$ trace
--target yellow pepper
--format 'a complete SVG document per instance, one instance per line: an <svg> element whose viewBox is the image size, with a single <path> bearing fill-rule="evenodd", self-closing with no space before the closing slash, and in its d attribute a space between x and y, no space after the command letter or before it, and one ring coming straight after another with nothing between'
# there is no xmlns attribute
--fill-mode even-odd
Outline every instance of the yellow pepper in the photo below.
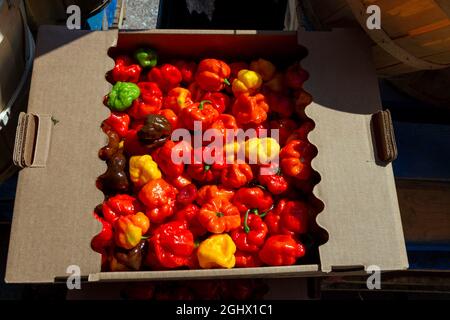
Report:
<svg viewBox="0 0 450 320"><path fill-rule="evenodd" d="M138 187L140 187L146 184L152 180L161 178L161 173L158 168L157 164L150 155L144 155L140 156L134 156L130 158L129 163L129 169L130 177L133 183Z"/></svg>
<svg viewBox="0 0 450 320"><path fill-rule="evenodd" d="M245 154L250 164L266 164L271 161L277 157L280 151L280 146L274 138L266 137L264 138L251 138L245 142Z"/></svg>
<svg viewBox="0 0 450 320"><path fill-rule="evenodd" d="M252 94L257 91L260 87L262 83L262 79L260 75L256 72L247 69L243 69L239 71L237 78L233 81L232 86L232 90L235 96L237 96L240 94Z"/></svg>
<svg viewBox="0 0 450 320"><path fill-rule="evenodd" d="M116 220L114 225L115 231L115 242L117 246L127 249L131 249L137 245L142 239L143 234L147 232L150 226L150 223L148 218L143 212L139 212L134 215L125 215Z"/></svg>
<svg viewBox="0 0 450 320"><path fill-rule="evenodd" d="M251 62L250 66L250 70L254 71L260 74L263 81L270 81L274 76L276 71L276 67L269 61L264 59L259 59Z"/></svg>
<svg viewBox="0 0 450 320"><path fill-rule="evenodd" d="M226 159L226 163L234 163L237 158L238 155L241 148L241 144L236 141L232 142L231 142L224 145L223 150Z"/></svg>
<svg viewBox="0 0 450 320"><path fill-rule="evenodd" d="M201 268L233 268L235 265L235 257L236 247L231 237L227 234L217 234L211 236L200 244L198 248L197 255L199 263Z"/></svg>

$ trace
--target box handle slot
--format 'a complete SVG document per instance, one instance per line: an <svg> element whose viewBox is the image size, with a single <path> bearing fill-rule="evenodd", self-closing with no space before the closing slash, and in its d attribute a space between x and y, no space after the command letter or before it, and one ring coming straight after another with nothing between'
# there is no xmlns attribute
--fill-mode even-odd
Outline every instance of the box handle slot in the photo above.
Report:
<svg viewBox="0 0 450 320"><path fill-rule="evenodd" d="M374 147L377 159L376 160L384 164L390 163L396 159L398 155L398 151L396 143L394 130L392 120L391 114L389 110L385 110L374 113L371 120L371 124L372 136L374 141Z"/></svg>
<svg viewBox="0 0 450 320"><path fill-rule="evenodd" d="M30 167L45 167L47 160L50 147L51 135L53 124L52 115L39 115L21 112L19 116L16 134L13 157L13 161L15 165L21 168Z"/></svg>

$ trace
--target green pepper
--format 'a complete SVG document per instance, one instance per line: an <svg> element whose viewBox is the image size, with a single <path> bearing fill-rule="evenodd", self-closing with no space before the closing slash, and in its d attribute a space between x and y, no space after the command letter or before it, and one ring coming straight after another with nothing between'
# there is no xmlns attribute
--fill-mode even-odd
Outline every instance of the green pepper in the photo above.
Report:
<svg viewBox="0 0 450 320"><path fill-rule="evenodd" d="M155 51L151 49L143 49L141 48L136 51L134 57L135 55L135 58L143 68L148 68L155 67L158 59L156 51Z"/></svg>
<svg viewBox="0 0 450 320"><path fill-rule="evenodd" d="M110 109L116 111L123 111L130 107L135 99L139 97L140 93L140 89L136 84L129 82L122 82L118 81L113 87L111 91L108 96L108 99L107 103Z"/></svg>

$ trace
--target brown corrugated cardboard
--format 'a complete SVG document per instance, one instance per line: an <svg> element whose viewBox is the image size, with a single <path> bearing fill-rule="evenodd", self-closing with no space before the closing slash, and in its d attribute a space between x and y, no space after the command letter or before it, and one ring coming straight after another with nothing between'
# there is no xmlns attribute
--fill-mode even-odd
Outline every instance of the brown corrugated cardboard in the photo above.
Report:
<svg viewBox="0 0 450 320"><path fill-rule="evenodd" d="M106 168L97 156L97 151L107 142L98 125L109 113L101 102L110 85L104 79L105 72L112 67L112 60L105 54L118 38L114 32L75 32L55 27L44 27L40 32L30 95L29 113L52 115L58 122L53 129L48 157L44 168L26 168L20 172L6 276L7 282L51 282L66 275L68 265L79 265L82 275L93 281L103 281L221 277L253 277L309 276L347 267L378 265L383 270L406 269L407 263L391 165L379 166L375 160L370 127L370 116L380 108L376 79L369 58L369 51L358 39L358 34L350 31L339 31L323 33L296 33L241 31L182 31L160 30L119 34L118 48L134 48L143 44L154 47L165 57L201 57L207 55L250 58L260 56L282 61L291 61L306 54L305 48L297 45L298 40L310 51L303 64L311 76L305 88L314 96L314 103L309 106L307 113L316 123L316 128L309 137L320 151L313 164L323 179L315 189L316 196L323 201L325 209L318 217L318 222L328 231L329 241L320 248L320 265L312 265L222 270L165 271L100 273L100 256L89 248L90 239L101 229L91 214L96 205L102 201L102 193L95 188L95 180Z"/></svg>

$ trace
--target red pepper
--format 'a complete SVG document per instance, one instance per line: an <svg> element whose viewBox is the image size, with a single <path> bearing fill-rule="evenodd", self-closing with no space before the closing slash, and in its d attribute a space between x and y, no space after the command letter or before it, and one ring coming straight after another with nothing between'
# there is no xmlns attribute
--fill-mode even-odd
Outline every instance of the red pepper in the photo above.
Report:
<svg viewBox="0 0 450 320"><path fill-rule="evenodd" d="M202 90L199 86L197 82L192 82L188 87L188 89L191 93L192 99L194 102L198 102L202 101L202 98L206 91Z"/></svg>
<svg viewBox="0 0 450 320"><path fill-rule="evenodd" d="M175 217L174 219L178 221L185 221L189 227L189 229L193 234L194 236L198 236L203 235L205 234L207 230L201 225L198 219L198 214L200 210L200 208L194 204L190 204L186 205L180 209L175 213Z"/></svg>
<svg viewBox="0 0 450 320"><path fill-rule="evenodd" d="M181 110L180 114L180 118L185 127L190 130L194 130L194 122L201 122L202 130L208 129L212 124L219 116L218 110L215 110L210 101L204 100L199 103L195 103Z"/></svg>
<svg viewBox="0 0 450 320"><path fill-rule="evenodd" d="M252 213L262 215L267 211L271 209L273 205L273 200L270 194L258 187L254 187L250 188L241 188L236 192L233 200L233 204L237 207L241 214L245 214L248 210L252 210Z"/></svg>
<svg viewBox="0 0 450 320"><path fill-rule="evenodd" d="M211 129L215 129L219 131L223 136L226 142L226 135L227 129L229 129L235 131L238 129L237 122L236 124L236 120L233 115L227 114L220 114L216 121L212 122Z"/></svg>
<svg viewBox="0 0 450 320"><path fill-rule="evenodd" d="M220 113L223 113L226 109L230 107L230 99L227 95L220 92L207 92L202 96L201 100L206 100L211 101L212 106Z"/></svg>
<svg viewBox="0 0 450 320"><path fill-rule="evenodd" d="M290 119L282 118L284 119L274 120L270 121L270 128L273 129L277 129L279 134L279 144L282 146L286 144L287 140L289 137L297 127L297 123L294 120Z"/></svg>
<svg viewBox="0 0 450 320"><path fill-rule="evenodd" d="M285 78L286 84L289 88L294 89L300 89L302 88L305 81L309 78L309 74L301 67L300 63L296 63L288 68L285 74Z"/></svg>
<svg viewBox="0 0 450 320"><path fill-rule="evenodd" d="M120 194L115 196L111 197L103 202L102 207L102 211L104 219L111 224L115 222L120 216L127 215L132 215L138 212L143 210L142 206L136 198L132 196L125 194Z"/></svg>
<svg viewBox="0 0 450 320"><path fill-rule="evenodd" d="M174 178L167 177L167 182L179 190L192 183L192 181L190 177L186 174L185 173L177 177L172 177Z"/></svg>
<svg viewBox="0 0 450 320"><path fill-rule="evenodd" d="M270 234L281 234L296 235L306 233L308 228L308 208L302 201L282 199L277 205L277 207L266 216L265 221L268 227Z"/></svg>
<svg viewBox="0 0 450 320"><path fill-rule="evenodd" d="M305 250L304 246L300 243L294 240L291 236L287 235L275 235L268 238L265 243L263 247L259 253L259 258L266 264L272 266L276 266L291 265L295 264L296 260L301 257L305 256Z"/></svg>
<svg viewBox="0 0 450 320"><path fill-rule="evenodd" d="M214 59L203 59L199 64L195 78L198 84L202 90L209 91L219 91L223 89L226 85L230 85L229 79L227 79L230 75L230 67L224 62L220 60Z"/></svg>
<svg viewBox="0 0 450 320"><path fill-rule="evenodd" d="M157 260L158 264L165 268L176 268L190 265L191 255L194 253L194 240L192 232L187 227L186 221L172 221L172 222L164 224L157 228L149 241L154 256Z"/></svg>
<svg viewBox="0 0 450 320"><path fill-rule="evenodd" d="M194 81L195 74L197 69L197 66L195 62L191 61L189 62L181 60L176 60L178 61L173 62L173 65L179 69L181 73L182 77L182 82L187 85L188 85Z"/></svg>
<svg viewBox="0 0 450 320"><path fill-rule="evenodd" d="M110 126L121 138L125 137L125 136L128 131L130 122L130 118L127 113L121 112L111 112L110 116L104 121L104 123Z"/></svg>
<svg viewBox="0 0 450 320"><path fill-rule="evenodd" d="M169 122L171 126L171 131L173 131L176 129L180 128L179 118L178 117L174 112L173 110L169 109L160 109L157 114L160 115L164 116Z"/></svg>
<svg viewBox="0 0 450 320"><path fill-rule="evenodd" d="M177 87L170 90L164 100L164 108L172 109L177 115L181 110L182 109L192 104L193 102L191 98L191 92L187 89L181 87Z"/></svg>
<svg viewBox="0 0 450 320"><path fill-rule="evenodd" d="M309 132L313 130L315 126L314 122L310 120L305 120L299 128L293 131L286 141L288 143L293 140L301 140L308 141L307 137L309 133Z"/></svg>
<svg viewBox="0 0 450 320"><path fill-rule="evenodd" d="M215 181L219 179L221 175L221 172L225 166L225 162L224 157L222 150L214 149L208 152L208 147L203 147L194 150L194 154L192 158L191 164L187 165L187 172L191 178L200 182L210 183ZM202 159L203 155L211 153L212 159L203 159L203 163L195 163L196 159ZM221 153L217 158L223 159L218 162L212 162L215 158L215 152L218 151Z"/></svg>
<svg viewBox="0 0 450 320"><path fill-rule="evenodd" d="M275 195L281 194L287 191L288 187L288 182L282 174L281 169L278 164L273 162L269 164L260 166L262 170L262 168L266 169L264 173L260 172L258 179L259 183L267 189L271 193Z"/></svg>
<svg viewBox="0 0 450 320"><path fill-rule="evenodd" d="M267 113L269 110L269 106L266 101L264 95L258 94L252 96L245 94L240 94L236 99L232 107L232 112L236 119L239 124L246 124L250 123L259 124L263 122L267 119Z"/></svg>
<svg viewBox="0 0 450 320"><path fill-rule="evenodd" d="M237 189L242 187L253 179L253 173L251 168L247 163L240 164L234 163L236 164L231 164L226 166L222 171L221 176L221 180L222 184L226 187L233 188Z"/></svg>
<svg viewBox="0 0 450 320"><path fill-rule="evenodd" d="M270 111L278 114L282 117L287 117L285 118L291 117L294 111L294 105L292 99L285 95L277 93L273 91L269 90L264 90L264 95L268 104L270 107Z"/></svg>
<svg viewBox="0 0 450 320"><path fill-rule="evenodd" d="M139 141L138 132L143 125L142 124L137 126L136 125L136 129L130 129L127 133L124 140L124 149L125 153L129 156L142 155L148 154L149 152L149 148Z"/></svg>
<svg viewBox="0 0 450 320"><path fill-rule="evenodd" d="M196 200L197 196L197 187L193 184L189 184L185 186L181 188L180 188L176 198L177 203L183 205L187 205L192 203Z"/></svg>
<svg viewBox="0 0 450 320"><path fill-rule="evenodd" d="M284 174L294 177L301 180L306 180L311 177L312 171L310 163L314 155L314 149L310 143L306 141L300 140L292 140L286 145L282 148L279 155L280 159L280 166Z"/></svg>
<svg viewBox="0 0 450 320"><path fill-rule="evenodd" d="M182 75L180 71L174 66L170 64L164 64L163 66L157 67L152 68L150 72L148 73L148 77L149 81L156 82L161 90L164 92L167 92L171 89L179 86L179 85L182 80Z"/></svg>
<svg viewBox="0 0 450 320"><path fill-rule="evenodd" d="M102 224L102 229L100 233L95 236L94 237L91 242L91 246L93 250L97 252L102 254L106 254L107 248L109 248L113 243L113 239L114 237L111 223L100 217L96 214L94 214L95 218Z"/></svg>
<svg viewBox="0 0 450 320"><path fill-rule="evenodd" d="M237 250L235 254L235 256L236 262L235 267L246 268L255 267L259 267L263 264L259 257L258 253L245 252L243 251Z"/></svg>
<svg viewBox="0 0 450 320"><path fill-rule="evenodd" d="M115 60L115 65L111 73L114 83L119 81L122 82L129 82L138 83L139 79L142 69L140 65L134 64L132 59L127 56L118 56Z"/></svg>
<svg viewBox="0 0 450 320"><path fill-rule="evenodd" d="M137 84L140 89L141 93L140 97L133 101L133 105L127 111L130 116L134 119L144 119L150 114L155 114L161 109L162 103L163 98L161 90L155 82L140 82Z"/></svg>
<svg viewBox="0 0 450 320"><path fill-rule="evenodd" d="M242 224L239 228L232 231L230 235L232 239L236 245L237 249L247 252L258 252L260 248L264 243L264 241L268 232L268 228L261 218L261 217L256 214L247 212L245 216Z"/></svg>
<svg viewBox="0 0 450 320"><path fill-rule="evenodd" d="M177 191L172 185L168 184L165 180L161 179L155 179L147 183L140 191L138 195L139 198L142 202L147 207L146 214L149 218L151 222L156 223L160 223L164 222L167 218L173 215L174 211L175 202Z"/></svg>
<svg viewBox="0 0 450 320"><path fill-rule="evenodd" d="M171 140L167 140L163 146L155 150L152 154L152 158L157 164L159 169L168 177L174 178L182 175L184 168L184 163L174 163L172 160L172 152L175 152L179 146L179 144L174 142Z"/></svg>
<svg viewBox="0 0 450 320"><path fill-rule="evenodd" d="M253 129L254 129L256 133L256 137L267 136L271 135L270 134L269 130L268 132L269 126L269 124L267 120L263 122L258 124L252 123L250 123L243 125L244 130Z"/></svg>

